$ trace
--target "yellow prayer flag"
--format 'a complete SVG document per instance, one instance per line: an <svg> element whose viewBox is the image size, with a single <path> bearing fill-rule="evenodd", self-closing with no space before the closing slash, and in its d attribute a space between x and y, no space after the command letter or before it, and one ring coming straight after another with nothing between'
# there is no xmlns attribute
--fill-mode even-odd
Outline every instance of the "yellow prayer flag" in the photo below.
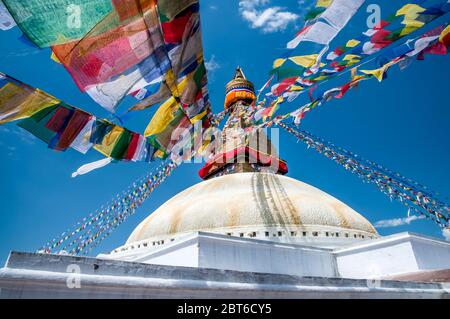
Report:
<svg viewBox="0 0 450 319"><path fill-rule="evenodd" d="M165 157L165 153L161 150L158 149L154 154L154 157L157 158L161 158L161 159Z"/></svg>
<svg viewBox="0 0 450 319"><path fill-rule="evenodd" d="M318 54L311 54L313 55L309 55L290 57L289 60L290 60L296 64L306 68L308 68L312 66L316 63L318 56Z"/></svg>
<svg viewBox="0 0 450 319"><path fill-rule="evenodd" d="M361 60L361 57L358 55L348 54L344 56L343 61L347 61L346 67L353 65L357 63Z"/></svg>
<svg viewBox="0 0 450 319"><path fill-rule="evenodd" d="M328 8L328 7L332 4L333 0L317 0L316 7Z"/></svg>
<svg viewBox="0 0 450 319"><path fill-rule="evenodd" d="M356 79L357 75L357 67L355 67L351 69L351 79L354 80Z"/></svg>
<svg viewBox="0 0 450 319"><path fill-rule="evenodd" d="M53 97L38 89L32 89L28 87L23 87L10 82L0 88L0 124L2 124L31 116L36 113L46 108L60 103L60 100Z"/></svg>
<svg viewBox="0 0 450 319"><path fill-rule="evenodd" d="M450 34L450 25L446 27L441 33L439 39L440 42L444 42L444 38Z"/></svg>
<svg viewBox="0 0 450 319"><path fill-rule="evenodd" d="M358 62L361 58L361 56L352 54L348 54L344 56L343 60L346 61L358 60Z"/></svg>
<svg viewBox="0 0 450 319"><path fill-rule="evenodd" d="M405 36L415 31L424 25L422 24L424 23L420 23L422 22L415 23L415 21L411 21L413 22L405 26L400 33L400 36Z"/></svg>
<svg viewBox="0 0 450 319"><path fill-rule="evenodd" d="M202 145L198 150L197 154L202 156L206 155L204 153L207 149L208 147L211 143L211 139L207 140L203 140Z"/></svg>
<svg viewBox="0 0 450 319"><path fill-rule="evenodd" d="M52 52L50 58L55 62L59 64L61 64L61 62L58 57L57 57L53 51Z"/></svg>
<svg viewBox="0 0 450 319"><path fill-rule="evenodd" d="M315 83L316 82L319 82L326 79L330 77L330 75L322 75L316 78L314 78Z"/></svg>
<svg viewBox="0 0 450 319"><path fill-rule="evenodd" d="M361 75L355 75L352 79L352 81L357 82L361 82L359 81L365 79L365 77Z"/></svg>
<svg viewBox="0 0 450 319"><path fill-rule="evenodd" d="M426 23L416 20L419 16L420 13L425 11L427 10L423 8L418 5L414 4L408 4L404 6L401 9L396 12L396 16L404 15L404 18L401 24L405 25L405 28L401 31L400 36L405 36L411 33L424 25Z"/></svg>
<svg viewBox="0 0 450 319"><path fill-rule="evenodd" d="M304 90L304 87L296 85L293 85L289 87L289 91L300 91Z"/></svg>
<svg viewBox="0 0 450 319"><path fill-rule="evenodd" d="M358 45L359 43L360 45L360 41L353 39L351 40L350 40L346 43L346 47L348 47L352 48Z"/></svg>
<svg viewBox="0 0 450 319"><path fill-rule="evenodd" d="M110 157L111 154L117 142L124 131L124 128L118 126L114 126L112 130L107 134L104 137L101 143L102 144L94 145L94 149L95 149L99 152L108 157Z"/></svg>
<svg viewBox="0 0 450 319"><path fill-rule="evenodd" d="M362 70L360 71L365 74L369 74L373 75L380 83L383 79L384 73L393 65L397 63L398 63L399 60L395 60L397 61L392 61L387 63L381 67L377 69L371 70Z"/></svg>
<svg viewBox="0 0 450 319"><path fill-rule="evenodd" d="M416 4L406 4L396 12L396 16L404 15L406 17L414 17L414 19L417 18L418 14L427 10L423 8Z"/></svg>
<svg viewBox="0 0 450 319"><path fill-rule="evenodd" d="M190 119L190 122L193 124L198 121L205 117L208 112L209 111L205 110L204 111L196 115Z"/></svg>
<svg viewBox="0 0 450 319"><path fill-rule="evenodd" d="M152 118L145 131L144 136L148 136L157 134L163 131L170 123L174 118L174 114L179 106L178 98L181 96L175 95L168 99L159 107L157 111ZM195 74L195 70L186 76L176 87L176 89L172 88L171 89L172 92L176 91L176 94L180 94L180 92L185 92L186 87L190 84L192 84L192 78ZM192 123L206 115L206 110L192 118L191 121ZM170 79L174 74L170 71L165 77Z"/></svg>
<svg viewBox="0 0 450 319"><path fill-rule="evenodd" d="M178 107L179 103L174 97L171 97L162 104L158 109L145 130L144 136L148 137L149 136L157 134L163 131L170 123L174 118L174 113Z"/></svg>
<svg viewBox="0 0 450 319"><path fill-rule="evenodd" d="M280 58L276 59L273 63L273 69L277 68L281 66L285 63L286 59Z"/></svg>
<svg viewBox="0 0 450 319"><path fill-rule="evenodd" d="M382 81L385 70L383 67L382 68L371 70L361 70L362 73L372 75L380 82Z"/></svg>
<svg viewBox="0 0 450 319"><path fill-rule="evenodd" d="M179 97L180 95L180 91L178 88L178 83L176 78L174 74L172 69L171 69L165 74L164 79L165 84L169 87L169 89L173 96Z"/></svg>

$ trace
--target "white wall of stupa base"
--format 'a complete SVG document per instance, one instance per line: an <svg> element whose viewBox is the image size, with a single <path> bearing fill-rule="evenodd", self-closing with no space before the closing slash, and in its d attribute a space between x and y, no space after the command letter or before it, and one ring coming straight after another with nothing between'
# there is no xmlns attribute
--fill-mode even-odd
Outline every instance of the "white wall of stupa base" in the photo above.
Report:
<svg viewBox="0 0 450 319"><path fill-rule="evenodd" d="M340 248L333 251L341 277L348 278L359 278L382 277L392 276L424 270L450 269L450 242L447 242L424 236L405 232L380 238L376 240L363 242L344 248Z"/></svg>
<svg viewBox="0 0 450 319"><path fill-rule="evenodd" d="M401 233L385 237L350 242L335 248L328 248L269 240L201 232L192 232L171 242L160 245L129 250L113 254L102 254L95 258L29 253L11 253L4 268L0 268L0 298L179 298L183 299L200 298L231 298L235 299L286 298L450 298L450 283L401 281L389 279L420 273L435 272L435 270L450 269L450 243L427 237L409 233Z"/></svg>
<svg viewBox="0 0 450 319"><path fill-rule="evenodd" d="M103 259L128 261L151 264L220 269L241 271L304 276L354 278L364 279L373 278L380 278L426 270L450 269L450 243L431 238L409 233L402 233L374 239L354 241L349 238L347 245L340 243L336 249L304 245L294 242L271 241L254 238L239 237L201 232L194 232L171 242L156 246L144 246L109 254L102 254L97 257Z"/></svg>
<svg viewBox="0 0 450 319"><path fill-rule="evenodd" d="M276 242L283 243L298 244L324 248L331 248L344 247L350 244L366 240L379 238L378 234L368 232L354 229L347 229L340 227L317 225L289 225L273 227L269 227L262 225L242 226L220 228L216 228L209 230L202 230L205 232L225 235L233 237L248 238ZM148 239L128 243L113 250L110 254L121 258L124 256L133 256L141 254L154 249L158 249L168 244L182 240L193 233L191 232L183 232L174 234L147 238Z"/></svg>
<svg viewBox="0 0 450 319"><path fill-rule="evenodd" d="M303 277L281 274L226 270L207 268L156 265L95 258L12 252L9 257L5 267L0 269L0 299L9 298L81 298L85 299L102 298L122 299L127 298L175 298L182 299L205 298L256 299L271 298L440 298L450 298L450 286L444 283L423 283L386 280L372 280L314 277ZM304 258L312 257L304 252ZM73 272L75 265L79 272ZM204 239L209 235L200 234Z"/></svg>

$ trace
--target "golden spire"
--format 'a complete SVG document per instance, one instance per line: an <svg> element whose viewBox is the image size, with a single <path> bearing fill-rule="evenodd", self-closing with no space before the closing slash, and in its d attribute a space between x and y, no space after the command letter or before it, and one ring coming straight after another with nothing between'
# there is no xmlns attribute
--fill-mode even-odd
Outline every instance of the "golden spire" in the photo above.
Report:
<svg viewBox="0 0 450 319"><path fill-rule="evenodd" d="M246 79L245 75L243 71L239 65L236 69L234 79Z"/></svg>
<svg viewBox="0 0 450 319"><path fill-rule="evenodd" d="M250 101L250 103L256 99L254 86L253 83L246 78L244 73L240 66L238 66L235 71L234 77L231 81L227 83L226 87L226 91L225 108L227 108L239 100L243 100Z"/></svg>

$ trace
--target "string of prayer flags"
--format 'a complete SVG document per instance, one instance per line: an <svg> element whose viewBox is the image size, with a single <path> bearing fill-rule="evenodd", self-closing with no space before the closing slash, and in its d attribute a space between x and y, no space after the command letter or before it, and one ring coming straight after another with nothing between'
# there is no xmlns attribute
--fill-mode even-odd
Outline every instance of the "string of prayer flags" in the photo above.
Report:
<svg viewBox="0 0 450 319"><path fill-rule="evenodd" d="M143 109L158 103L171 96L181 97L182 93L175 84L199 65L203 65L203 55L201 41L200 21L198 11L198 1L191 1L189 6L172 20L164 23L166 32L172 31L172 36L167 36L159 30L159 44L155 45L154 53L150 55L141 62L124 72L113 77L109 80L91 87L87 91L98 103L107 105L110 110L114 111L118 104L125 96L143 90L146 94L132 110ZM164 1L158 1L159 10ZM166 0L173 4L173 0ZM155 86L160 83L159 87Z"/></svg>
<svg viewBox="0 0 450 319"><path fill-rule="evenodd" d="M267 107L263 113L263 117L262 115L263 121L265 121L273 117L273 116L279 108L281 103L283 103L284 99L282 96L280 96L274 101L270 107Z"/></svg>
<svg viewBox="0 0 450 319"><path fill-rule="evenodd" d="M117 160L149 161L153 160L153 153L144 155L144 151L150 148L150 141L143 136L107 121L99 119L87 112L69 105L45 92L23 83L7 75L0 73L0 124L19 120L18 125L46 143L52 150L63 151L72 148L84 154L92 147L105 156Z"/></svg>
<svg viewBox="0 0 450 319"><path fill-rule="evenodd" d="M405 54L410 57L415 56L419 54L427 48L430 47L431 42L436 42L441 36L441 34L444 30L444 26L440 26L422 35L414 44L413 50ZM447 53L445 49L443 54ZM440 41L439 41L436 43L440 43ZM435 52L438 53L440 52Z"/></svg>
<svg viewBox="0 0 450 319"><path fill-rule="evenodd" d="M439 13L431 7L428 9L424 8L417 4L407 4L396 12L396 16L403 16L402 24L405 25L400 35L406 35L413 32L424 25L427 22L429 22L430 17L428 17L428 14L434 14Z"/></svg>
<svg viewBox="0 0 450 319"><path fill-rule="evenodd" d="M164 115L160 117L160 114L156 114L147 128L145 134L148 138L151 144L159 151L158 155L161 154L161 158L165 159L171 152L177 140L173 136L177 131L184 130L189 130L192 126L192 124L188 117L184 114L183 110L177 105L173 104L164 110Z"/></svg>
<svg viewBox="0 0 450 319"><path fill-rule="evenodd" d="M203 59L194 61L190 72L185 75L180 81L175 80L172 90L172 96L165 101L158 109L152 118L147 127L144 134L157 150L156 156L166 158L170 153L175 144L173 140L172 135L175 131L183 129L190 130L197 121L201 121L203 130L207 128L211 125L211 113L207 86L206 70ZM145 100L136 106L140 109L146 107Z"/></svg>
<svg viewBox="0 0 450 319"><path fill-rule="evenodd" d="M364 2L364 0L334 0L320 16L321 20L327 21L325 22L320 21L314 22L314 23L303 28L296 36L296 37L287 44L287 49L294 49L303 41L308 41L324 45L328 45L344 27L357 11Z"/></svg>
<svg viewBox="0 0 450 319"><path fill-rule="evenodd" d="M33 88L0 72L0 124L2 124L28 117L48 107L59 104L61 101L53 97L38 89Z"/></svg>
<svg viewBox="0 0 450 319"><path fill-rule="evenodd" d="M291 77L285 79L279 83L276 84L272 86L271 91L271 93L275 96L280 96L284 91L295 83L296 83L297 77Z"/></svg>
<svg viewBox="0 0 450 319"><path fill-rule="evenodd" d="M100 0L76 1L60 0L25 0L20 2L9 0L5 0L5 5L27 37L39 47L52 47L52 59L64 65L81 91L85 92L95 101L110 112L115 112L118 105L127 95L136 96L141 102L133 110L145 108L163 101L171 96L182 97L188 94L177 89L177 83L199 66L203 66L203 57L198 0L176 0L122 1ZM189 104L196 102L195 109L200 109L199 102L206 107L195 114L187 114L192 118L207 112L206 82L194 92ZM201 101L198 95L198 91L203 91Z"/></svg>
<svg viewBox="0 0 450 319"><path fill-rule="evenodd" d="M371 75L377 79L380 82L386 78L386 73L389 68L393 65L397 63L400 60L395 60L387 63L381 67L376 69L370 70L361 70L359 71L365 74Z"/></svg>
<svg viewBox="0 0 450 319"><path fill-rule="evenodd" d="M343 60L339 62L333 61L344 53L361 56L361 59L377 52L408 34L401 33L404 28L404 26L394 31L385 30L385 27L391 23L396 16L394 15L381 21L380 24L365 32L364 35L359 38L347 41L346 45L338 47L339 48L334 50L326 57L332 64L325 65L322 71L327 67L334 67L336 72L341 72L345 70L350 66L354 64L353 61L347 62ZM450 7L446 6L447 2L445 1L435 5L439 10L430 10L427 22L430 22L441 16L449 11ZM308 77L311 81L318 82L316 79L326 75L319 71L317 74ZM421 13L419 13L416 19L421 19ZM403 12L402 8L396 12Z"/></svg>
<svg viewBox="0 0 450 319"><path fill-rule="evenodd" d="M386 78L387 71L394 65L399 64L406 59L411 60L411 57L416 56L422 60L421 54L429 53L430 54L443 54L447 53L446 37L449 32L449 28L446 24L437 27L418 38L391 48L385 51L376 59L377 63L381 67L370 70L359 70L362 74L358 74L358 70L355 68L352 69L351 81L341 86L330 89L324 92L315 92L316 85L309 90L311 102L287 114L280 116L281 119L286 116L290 116L294 118L294 123L298 126L308 111L334 98L341 98L351 89L355 87L362 81L375 78L380 82ZM259 125L265 127L274 123L271 121L265 121ZM359 57L349 57L348 60L357 59ZM445 47L444 51L436 48ZM279 88L276 84L274 87ZM294 77L291 81L295 81Z"/></svg>
<svg viewBox="0 0 450 319"><path fill-rule="evenodd" d="M256 101L259 101L259 98L261 94L270 84L274 77L274 75L271 75L269 79L266 82L261 88L261 89L258 90L258 94L256 98Z"/></svg>
<svg viewBox="0 0 450 319"><path fill-rule="evenodd" d="M326 64L321 63L318 57L316 64L312 67L304 69L294 64L289 64L290 61L288 56L275 60L274 68L271 73L278 75L278 82L290 77L299 76L298 83L318 83L334 77L358 63L364 58L380 51L411 32L405 32L405 25L393 31L384 29L396 19L408 15L412 7L406 5L396 11L398 15L394 14L385 19L381 20L379 24L363 33L361 36L347 41L344 45L339 46L330 52L326 57L330 63ZM450 6L445 0L433 5L423 6L423 10L416 10L415 14L409 16L421 21L414 30L416 30L446 13L450 11ZM444 54L445 49L440 43L430 50ZM336 60L347 53L340 61ZM312 27L308 25L306 28ZM289 90L288 86L285 90Z"/></svg>
<svg viewBox="0 0 450 319"><path fill-rule="evenodd" d="M156 8L156 1L148 1L142 7L139 2L129 1L125 4L115 1L115 7L108 16L100 21L87 33L80 39L52 46L53 52L71 75L80 90L85 91L87 87L105 82L113 77L123 73L132 67L144 61L148 56L157 56L157 49L164 45L164 41L158 27L158 14Z"/></svg>
<svg viewBox="0 0 450 319"><path fill-rule="evenodd" d="M273 64L273 69L276 69L280 67L288 60L292 61L293 63L306 69L312 67L316 62L318 58L319 54L310 54L312 55L294 56L287 58L280 58L275 60Z"/></svg>
<svg viewBox="0 0 450 319"><path fill-rule="evenodd" d="M178 165L168 160L131 185L126 192L120 195L118 194L106 205L94 213L90 214L79 221L75 225L41 247L38 251L44 253L59 253L63 252L75 255L82 253L86 254L93 248L106 238L120 225L136 212L136 211L158 186L168 177ZM85 173L88 170L95 166L107 165L112 160L108 158L103 160L80 167L78 171L74 173L74 176Z"/></svg>
<svg viewBox="0 0 450 319"><path fill-rule="evenodd" d="M218 127L220 123L221 122L226 118L229 113L227 110L225 110L219 113L214 115L211 121L211 126L214 127Z"/></svg>
<svg viewBox="0 0 450 319"><path fill-rule="evenodd" d="M436 223L442 228L449 227L450 223L450 206L437 198L426 188L417 183L412 183L407 179L396 173L384 168L380 165L365 159L360 156L315 136L308 132L298 129L291 124L287 124L281 121L275 123L311 148L322 154L356 175L366 182L374 184L383 193L391 199L395 199L408 208L428 218Z"/></svg>

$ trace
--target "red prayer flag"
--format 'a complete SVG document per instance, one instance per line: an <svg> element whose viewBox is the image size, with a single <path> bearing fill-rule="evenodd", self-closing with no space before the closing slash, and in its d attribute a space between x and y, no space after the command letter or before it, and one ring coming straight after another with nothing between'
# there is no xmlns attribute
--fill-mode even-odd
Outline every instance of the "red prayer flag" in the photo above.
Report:
<svg viewBox="0 0 450 319"><path fill-rule="evenodd" d="M391 31L383 29L380 29L372 36L370 42L374 44L374 48L382 48L392 43L392 41L391 40L387 40L386 37L391 34Z"/></svg>
<svg viewBox="0 0 450 319"><path fill-rule="evenodd" d="M432 54L443 55L447 54L447 48L444 43L438 42L437 42L424 50L424 53Z"/></svg>
<svg viewBox="0 0 450 319"><path fill-rule="evenodd" d="M170 21L161 23L161 27L163 32L165 43L178 43L182 42L184 33L187 25L192 15L198 6L197 4L193 4L188 8L181 13L176 17Z"/></svg>
<svg viewBox="0 0 450 319"><path fill-rule="evenodd" d="M64 150L68 148L72 143L91 118L91 115L81 110L76 109L73 114L67 126L62 134L56 147L56 149L60 150Z"/></svg>
<svg viewBox="0 0 450 319"><path fill-rule="evenodd" d="M54 132L59 132L64 129L64 126L67 125L67 121L69 120L71 115L73 114L73 110L63 106L59 106L57 110L56 110L54 114L45 126L48 129Z"/></svg>
<svg viewBox="0 0 450 319"><path fill-rule="evenodd" d="M132 135L130 142L127 149L126 153L124 157L125 160L132 160L134 155L136 152L139 141L140 135L136 133L133 132Z"/></svg>

